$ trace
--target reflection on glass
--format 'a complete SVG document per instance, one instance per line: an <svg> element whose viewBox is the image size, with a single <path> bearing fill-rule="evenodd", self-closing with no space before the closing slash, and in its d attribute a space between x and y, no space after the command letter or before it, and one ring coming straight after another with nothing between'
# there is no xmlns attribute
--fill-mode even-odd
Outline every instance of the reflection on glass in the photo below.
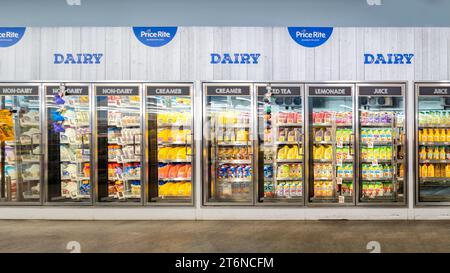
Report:
<svg viewBox="0 0 450 273"><path fill-rule="evenodd" d="M310 110L309 117L310 123L309 128L310 148L309 146L310 158L310 176L312 179L310 182L310 200L313 202L330 203L351 203L354 192L354 176L353 172L354 168L353 134L352 97L309 97Z"/></svg>
<svg viewBox="0 0 450 273"><path fill-rule="evenodd" d="M403 200L403 182L405 162L404 101L403 97L385 96L360 96L359 101L359 110L360 128L359 132L360 146L359 154L360 202L395 202Z"/></svg>
<svg viewBox="0 0 450 273"><path fill-rule="evenodd" d="M207 116L207 132L210 143L208 154L208 165L210 178L209 193L209 201L251 202L252 198L253 156L252 136L251 100L251 96L221 96L207 96L207 104L206 108Z"/></svg>
<svg viewBox="0 0 450 273"><path fill-rule="evenodd" d="M418 101L418 152L419 162L417 171L419 176L419 202L450 202L450 106L448 98L443 98L440 96L419 96Z"/></svg>
<svg viewBox="0 0 450 273"><path fill-rule="evenodd" d="M40 135L41 137L39 110L39 96L14 96L6 95L0 97L1 101L2 122L1 161L1 181L1 196L0 201L7 202L38 202L40 199L40 178L41 174L40 145Z"/></svg>
<svg viewBox="0 0 450 273"><path fill-rule="evenodd" d="M97 118L98 154L97 156L98 166L99 201L109 202L114 201L121 201L140 202L141 198L141 154L140 150L141 136L140 111L140 100L139 96L118 95L116 96L96 96L97 111Z"/></svg>
<svg viewBox="0 0 450 273"><path fill-rule="evenodd" d="M147 110L150 160L149 179L149 184L151 201L156 202L179 202L190 203L192 199L192 147L193 143L192 136L191 96L147 96Z"/></svg>
<svg viewBox="0 0 450 273"><path fill-rule="evenodd" d="M58 86L48 86L46 92L46 101L48 117L48 150L47 155L49 164L48 173L48 197L49 201L89 201L91 197L91 189L90 176L91 170L90 155L91 151L90 136L90 116L89 98L87 86L79 87L69 87L61 93ZM80 91L81 95L71 93L74 90Z"/></svg>
<svg viewBox="0 0 450 273"><path fill-rule="evenodd" d="M262 158L262 164L263 170L260 170L260 180L263 180L260 186L260 199L266 202L287 201L303 200L303 119L302 100L299 94L296 97L276 95L272 94L271 96L258 96L258 104L260 153Z"/></svg>

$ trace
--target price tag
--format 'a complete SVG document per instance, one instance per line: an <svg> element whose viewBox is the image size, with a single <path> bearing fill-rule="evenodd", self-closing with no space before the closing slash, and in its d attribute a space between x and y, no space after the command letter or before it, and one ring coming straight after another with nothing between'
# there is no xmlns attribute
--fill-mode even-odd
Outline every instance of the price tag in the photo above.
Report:
<svg viewBox="0 0 450 273"><path fill-rule="evenodd" d="M345 197L341 195L339 197L339 203L341 204L345 203Z"/></svg>
<svg viewBox="0 0 450 273"><path fill-rule="evenodd" d="M337 177L336 179L336 183L339 185L341 185L343 180L342 177Z"/></svg>
<svg viewBox="0 0 450 273"><path fill-rule="evenodd" d="M372 164L372 166L378 166L378 159L373 159Z"/></svg>
<svg viewBox="0 0 450 273"><path fill-rule="evenodd" d="M372 141L368 141L367 144L368 148L374 148L374 143Z"/></svg>
<svg viewBox="0 0 450 273"><path fill-rule="evenodd" d="M343 163L342 159L337 159L336 165L340 167L341 167Z"/></svg>

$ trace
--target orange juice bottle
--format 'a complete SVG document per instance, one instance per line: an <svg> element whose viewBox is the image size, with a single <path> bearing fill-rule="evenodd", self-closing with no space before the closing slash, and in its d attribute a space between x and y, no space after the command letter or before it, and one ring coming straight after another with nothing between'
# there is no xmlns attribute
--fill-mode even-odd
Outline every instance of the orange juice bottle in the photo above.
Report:
<svg viewBox="0 0 450 273"><path fill-rule="evenodd" d="M422 164L421 168L420 169L420 173L421 177L427 177L428 173L427 168L427 164Z"/></svg>
<svg viewBox="0 0 450 273"><path fill-rule="evenodd" d="M439 142L440 138L440 134L438 129L434 129L434 136L433 141L435 142Z"/></svg>
<svg viewBox="0 0 450 273"><path fill-rule="evenodd" d="M445 147L440 147L439 150L439 159L441 160L445 160L446 158L446 154Z"/></svg>
<svg viewBox="0 0 450 273"><path fill-rule="evenodd" d="M427 155L426 159L428 160L432 160L433 158L433 151L432 147L428 147L426 148L427 154Z"/></svg>
<svg viewBox="0 0 450 273"><path fill-rule="evenodd" d="M446 140L446 134L445 129L441 129L440 132L439 141L441 142L445 142Z"/></svg>
<svg viewBox="0 0 450 273"><path fill-rule="evenodd" d="M450 129L446 129L446 142L450 142Z"/></svg>
<svg viewBox="0 0 450 273"><path fill-rule="evenodd" d="M422 135L422 142L427 142L428 140L428 129L424 129Z"/></svg>
<svg viewBox="0 0 450 273"><path fill-rule="evenodd" d="M425 147L421 147L419 154L420 161L421 160L426 160L427 156L426 148Z"/></svg>
<svg viewBox="0 0 450 273"><path fill-rule="evenodd" d="M435 160L439 160L439 153L440 155L439 151L439 148L437 147L435 147L433 153L433 159Z"/></svg>
<svg viewBox="0 0 450 273"><path fill-rule="evenodd" d="M419 130L418 135L418 140L419 142L423 142L423 130Z"/></svg>
<svg viewBox="0 0 450 273"><path fill-rule="evenodd" d="M427 177L435 177L435 169L433 164L428 164L427 169Z"/></svg>
<svg viewBox="0 0 450 273"><path fill-rule="evenodd" d="M448 178L450 178L450 164L446 164L445 171L445 176Z"/></svg>

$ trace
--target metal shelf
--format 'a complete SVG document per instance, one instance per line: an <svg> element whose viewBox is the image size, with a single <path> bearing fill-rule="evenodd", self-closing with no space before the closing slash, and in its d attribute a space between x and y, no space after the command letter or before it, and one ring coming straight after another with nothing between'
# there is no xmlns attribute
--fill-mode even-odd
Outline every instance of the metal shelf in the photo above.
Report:
<svg viewBox="0 0 450 273"><path fill-rule="evenodd" d="M419 163L437 163L435 164L440 163L450 163L450 160L420 160Z"/></svg>
<svg viewBox="0 0 450 273"><path fill-rule="evenodd" d="M217 160L216 162L220 164L251 164L251 160Z"/></svg>
<svg viewBox="0 0 450 273"><path fill-rule="evenodd" d="M190 176L189 178L158 178L158 181L169 182L187 182L191 181L191 180Z"/></svg>
<svg viewBox="0 0 450 273"><path fill-rule="evenodd" d="M278 127L301 127L304 125L300 123L279 123L275 125Z"/></svg>
<svg viewBox="0 0 450 273"><path fill-rule="evenodd" d="M277 159L276 162L279 163L302 163L303 161L303 159Z"/></svg>
<svg viewBox="0 0 450 273"><path fill-rule="evenodd" d="M450 145L450 142L419 142L419 145L424 146L446 146Z"/></svg>

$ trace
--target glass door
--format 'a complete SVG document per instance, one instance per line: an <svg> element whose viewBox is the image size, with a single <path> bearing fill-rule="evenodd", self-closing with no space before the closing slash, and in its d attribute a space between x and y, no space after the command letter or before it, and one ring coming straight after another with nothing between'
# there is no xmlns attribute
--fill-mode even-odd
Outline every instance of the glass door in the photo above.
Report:
<svg viewBox="0 0 450 273"><path fill-rule="evenodd" d="M7 85L5 84L0 86L0 176L0 202L5 204L10 203L26 203L35 204L41 202L42 161L41 142L42 134L41 127L39 89L39 85Z"/></svg>
<svg viewBox="0 0 450 273"><path fill-rule="evenodd" d="M298 85L274 83L272 84L256 85L257 92L258 124L258 202L263 203L303 203L304 143L302 86Z"/></svg>
<svg viewBox="0 0 450 273"><path fill-rule="evenodd" d="M358 143L358 151L357 156L358 160L357 171L359 180L358 195L358 199L359 203L368 203L373 205L390 204L405 204L405 200L404 195L406 190L405 175L406 162L405 115L405 84L357 84L358 100Z"/></svg>
<svg viewBox="0 0 450 273"><path fill-rule="evenodd" d="M308 194L310 203L319 204L354 204L354 165L355 159L354 146L353 113L353 85L333 84L307 85L308 102L307 107L308 136L307 140L309 151L307 154L309 163L308 171L309 183Z"/></svg>
<svg viewBox="0 0 450 273"><path fill-rule="evenodd" d="M450 84L428 83L428 84L416 84L416 108L418 119L416 126L417 130L416 135L416 178L416 201L418 204L433 205L450 205Z"/></svg>
<svg viewBox="0 0 450 273"><path fill-rule="evenodd" d="M91 193L92 189L91 182L91 142L90 138L91 134L90 105L90 92L89 85L76 84L44 85L47 120L47 137L46 154L48 165L46 172L47 190L47 202L64 202L91 203Z"/></svg>
<svg viewBox="0 0 450 273"><path fill-rule="evenodd" d="M193 200L192 196L193 190L193 150L192 85L182 84L152 84L145 86L146 94L146 106L147 140L149 144L146 152L149 153L147 174L149 189L150 202L165 203L192 204Z"/></svg>
<svg viewBox="0 0 450 273"><path fill-rule="evenodd" d="M141 148L142 130L140 90L140 85L135 85L112 84L108 85L95 85L96 123L96 139L97 143L96 147L97 189L97 202L102 203L113 202L132 203L136 203L140 204L142 200L142 157Z"/></svg>
<svg viewBox="0 0 450 273"><path fill-rule="evenodd" d="M253 119L254 121L251 85L227 83L207 83L203 85L204 91L204 133L203 137L204 159L204 200L206 204L253 204L253 171L254 167L253 148Z"/></svg>

